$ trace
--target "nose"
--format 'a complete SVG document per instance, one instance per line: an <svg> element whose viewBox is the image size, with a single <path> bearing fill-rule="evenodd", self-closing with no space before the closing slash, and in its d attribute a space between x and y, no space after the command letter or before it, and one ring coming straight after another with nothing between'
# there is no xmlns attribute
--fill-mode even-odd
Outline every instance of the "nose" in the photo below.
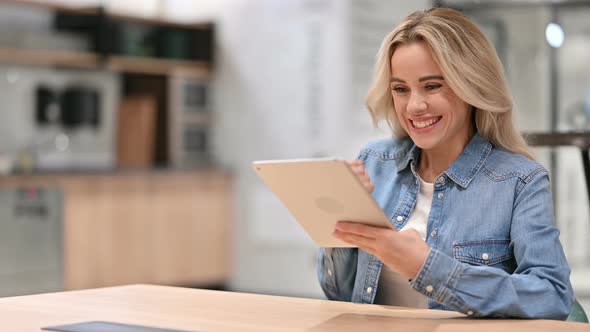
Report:
<svg viewBox="0 0 590 332"><path fill-rule="evenodd" d="M427 110L428 107L425 96L422 94L417 92L413 92L410 96L407 106L407 111L410 113L418 114Z"/></svg>

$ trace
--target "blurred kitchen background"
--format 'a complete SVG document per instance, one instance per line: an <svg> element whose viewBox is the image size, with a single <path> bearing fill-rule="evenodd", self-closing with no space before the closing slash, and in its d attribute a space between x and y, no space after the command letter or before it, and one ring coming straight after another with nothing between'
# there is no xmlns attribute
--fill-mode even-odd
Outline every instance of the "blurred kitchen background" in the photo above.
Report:
<svg viewBox="0 0 590 332"><path fill-rule="evenodd" d="M535 146L539 159L551 171L558 225L571 267L576 294L586 309L590 309L590 204L587 172L590 131L590 1L260 0L36 0L0 0L0 296L6 296L137 283L152 283L314 298L323 297L315 276L316 247L250 167L253 160L335 156L352 159L367 141L390 135L386 126L375 130L363 105L375 55L383 36L412 11L436 5L458 8L477 21L498 49L515 98L517 122Z"/></svg>

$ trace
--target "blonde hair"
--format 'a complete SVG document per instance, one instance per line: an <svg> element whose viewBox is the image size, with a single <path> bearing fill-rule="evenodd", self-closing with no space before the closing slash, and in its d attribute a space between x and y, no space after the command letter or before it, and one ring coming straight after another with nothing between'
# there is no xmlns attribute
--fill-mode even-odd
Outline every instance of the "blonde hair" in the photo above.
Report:
<svg viewBox="0 0 590 332"><path fill-rule="evenodd" d="M512 99L503 72L503 68L494 48L478 27L466 16L458 11L446 8L432 8L427 10L414 12L408 16L392 31L386 36L377 55L374 76L365 101L375 126L382 120L386 120L397 138L409 136L397 119L390 89L391 59L396 48L401 44L424 41L431 50L434 60L441 70L445 79L455 94L474 109L476 130L479 134L497 147L533 159L533 154L522 136L515 127L512 117Z"/></svg>

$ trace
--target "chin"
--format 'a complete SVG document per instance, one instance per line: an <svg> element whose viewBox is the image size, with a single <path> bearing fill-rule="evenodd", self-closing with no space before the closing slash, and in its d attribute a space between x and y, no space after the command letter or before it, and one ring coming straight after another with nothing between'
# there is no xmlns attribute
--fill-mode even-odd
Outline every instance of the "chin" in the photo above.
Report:
<svg viewBox="0 0 590 332"><path fill-rule="evenodd" d="M438 138L432 137L423 137L415 138L411 136L410 137L416 146L423 150L429 150L434 148L439 145L440 140Z"/></svg>

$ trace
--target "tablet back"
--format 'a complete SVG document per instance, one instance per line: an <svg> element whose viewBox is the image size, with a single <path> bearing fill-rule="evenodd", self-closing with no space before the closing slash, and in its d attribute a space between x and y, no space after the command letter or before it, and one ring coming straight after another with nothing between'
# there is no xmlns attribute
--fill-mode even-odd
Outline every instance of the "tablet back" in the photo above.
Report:
<svg viewBox="0 0 590 332"><path fill-rule="evenodd" d="M344 160L333 159L299 159L291 160L257 161L252 165L257 173L278 197L314 241L321 247L354 247L332 236L336 222L341 221L351 221L393 229L391 222L351 170Z"/></svg>

